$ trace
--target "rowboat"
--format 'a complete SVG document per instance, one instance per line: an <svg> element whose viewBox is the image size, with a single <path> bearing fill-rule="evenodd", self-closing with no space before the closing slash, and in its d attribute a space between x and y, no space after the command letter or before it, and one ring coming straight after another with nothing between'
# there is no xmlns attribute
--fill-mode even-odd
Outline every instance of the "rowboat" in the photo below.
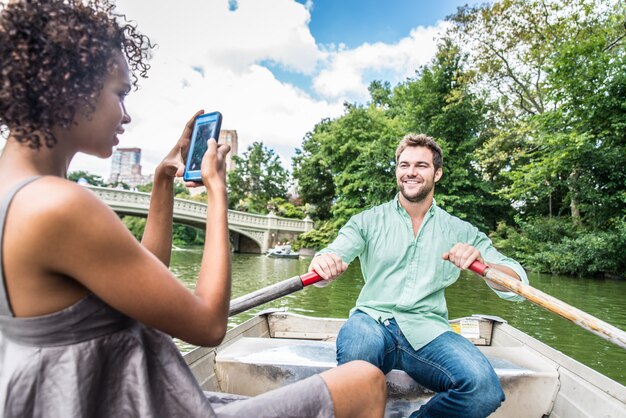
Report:
<svg viewBox="0 0 626 418"><path fill-rule="evenodd" d="M499 377L507 399L491 417L542 417L561 418L584 417L626 417L626 387L595 371L508 324L501 318L481 315L450 320L451 327L478 347L488 358ZM246 396L254 396L291 383L336 366L335 355L335 338L345 319L307 317L282 310L268 310L229 330L222 344L215 348L198 347L183 356L202 388L208 391L231 393ZM393 370L387 375L388 395L385 418L407 416L430 399L434 393L419 385L403 371Z"/></svg>
<svg viewBox="0 0 626 418"><path fill-rule="evenodd" d="M299 257L299 253L297 252L285 252L281 250L269 249L266 255L269 257L276 258L298 259Z"/></svg>

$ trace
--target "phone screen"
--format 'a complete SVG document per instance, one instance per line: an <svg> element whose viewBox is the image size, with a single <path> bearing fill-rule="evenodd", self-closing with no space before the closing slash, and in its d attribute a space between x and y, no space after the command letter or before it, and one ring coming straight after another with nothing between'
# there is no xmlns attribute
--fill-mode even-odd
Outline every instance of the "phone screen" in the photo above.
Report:
<svg viewBox="0 0 626 418"><path fill-rule="evenodd" d="M212 113L200 115L196 120L193 133L192 132L191 148L186 167L184 180L201 180L200 174L202 159L207 149L207 141L212 138L218 139L221 122L221 115L218 111Z"/></svg>

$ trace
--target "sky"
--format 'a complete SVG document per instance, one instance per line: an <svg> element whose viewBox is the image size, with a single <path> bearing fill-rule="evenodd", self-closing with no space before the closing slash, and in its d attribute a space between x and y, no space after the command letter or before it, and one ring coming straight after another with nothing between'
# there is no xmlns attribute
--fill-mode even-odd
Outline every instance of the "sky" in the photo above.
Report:
<svg viewBox="0 0 626 418"><path fill-rule="evenodd" d="M184 0L157 2L150 0L116 0L117 8L157 45L150 63L149 78L140 80L140 89L131 93L125 101L132 120L121 137L119 147L138 147L142 149L142 174L150 174L178 139L185 123L199 109L222 112L223 118L222 129L237 130L240 155L256 140L277 153L286 169L291 169L291 159L307 133L323 118L335 118L343 115L343 102L366 103L369 98L367 88L372 80L389 81L393 86L415 75L415 71L435 57L437 37L446 29L445 18L465 3L476 4L483 1L465 0ZM71 162L70 171L85 170L108 179L112 160L80 155Z"/></svg>

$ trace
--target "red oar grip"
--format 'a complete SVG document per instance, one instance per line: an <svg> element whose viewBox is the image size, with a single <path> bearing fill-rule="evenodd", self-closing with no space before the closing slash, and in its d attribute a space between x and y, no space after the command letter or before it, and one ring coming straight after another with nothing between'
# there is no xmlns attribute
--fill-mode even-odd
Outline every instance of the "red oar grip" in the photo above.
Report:
<svg viewBox="0 0 626 418"><path fill-rule="evenodd" d="M485 272L489 267L485 264L477 260L476 260L470 265L469 269L473 271L481 276L485 276Z"/></svg>
<svg viewBox="0 0 626 418"><path fill-rule="evenodd" d="M300 275L301 280L304 287L318 282L322 280L322 279L317 272L313 271Z"/></svg>

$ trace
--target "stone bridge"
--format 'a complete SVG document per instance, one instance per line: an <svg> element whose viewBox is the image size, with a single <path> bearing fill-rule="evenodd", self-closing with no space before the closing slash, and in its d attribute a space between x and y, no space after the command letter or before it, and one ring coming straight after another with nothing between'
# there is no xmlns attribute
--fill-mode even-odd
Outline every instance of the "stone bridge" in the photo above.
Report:
<svg viewBox="0 0 626 418"><path fill-rule="evenodd" d="M313 229L313 221L308 217L302 220L277 217L272 213L265 215L252 214L228 209L228 219L231 243L235 251L240 252L263 253L277 242L294 241L298 235ZM89 186L88 187L119 215L128 215L146 217L148 213L151 194L117 189ZM206 210L207 206L205 203L175 198L174 203L174 222L204 229L206 221Z"/></svg>

